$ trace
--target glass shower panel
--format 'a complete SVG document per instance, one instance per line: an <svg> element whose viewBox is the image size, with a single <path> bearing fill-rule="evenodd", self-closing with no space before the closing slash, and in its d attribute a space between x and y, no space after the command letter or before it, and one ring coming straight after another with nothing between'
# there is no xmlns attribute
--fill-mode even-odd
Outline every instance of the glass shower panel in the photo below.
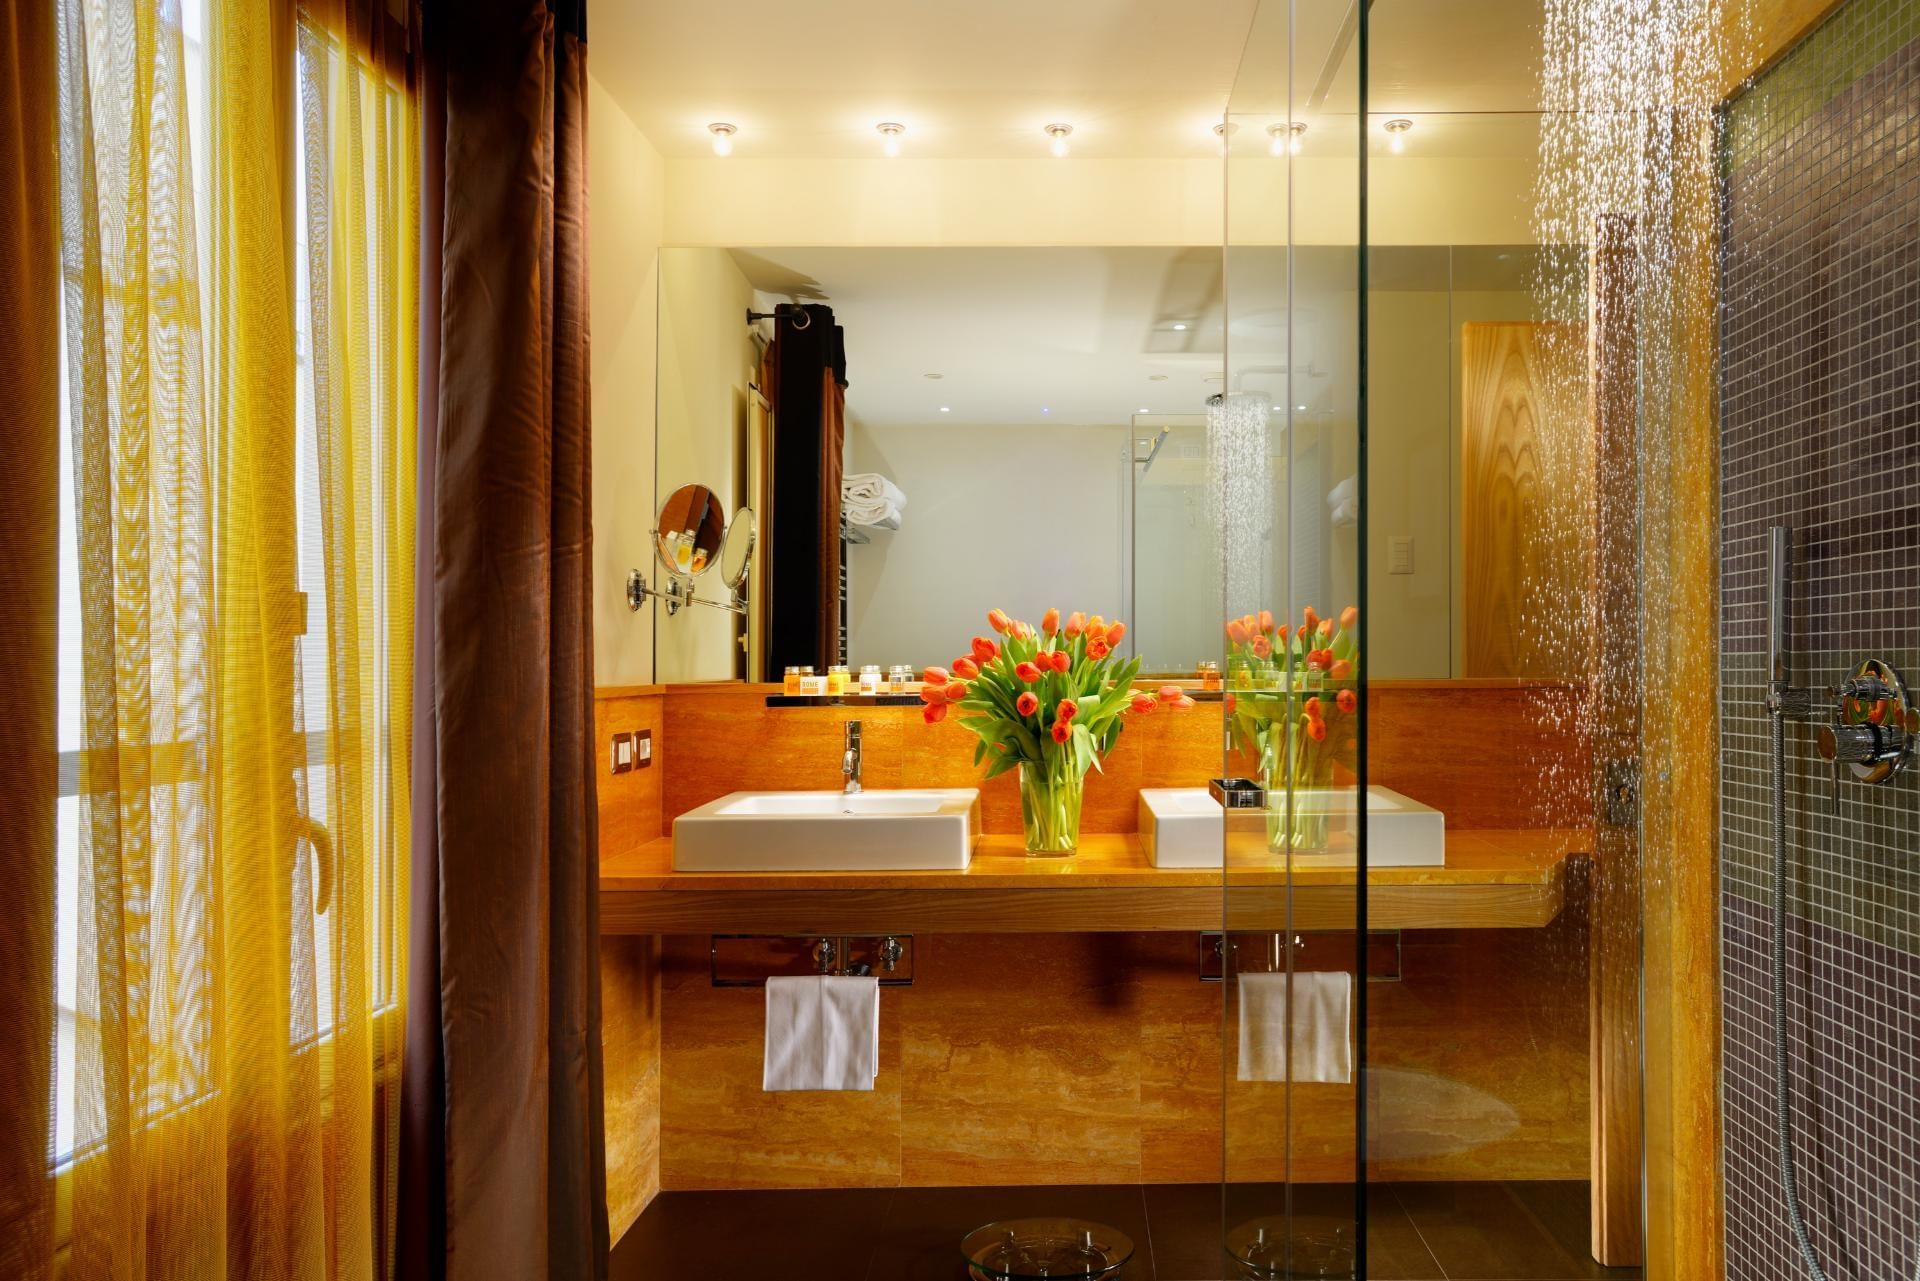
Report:
<svg viewBox="0 0 1920 1281"><path fill-rule="evenodd" d="M1271 0L1258 6L1233 93L1225 132L1227 361L1208 415L1208 481L1223 549L1221 583L1227 738L1223 769L1225 900L1225 1236L1234 1276L1359 1276L1364 1263L1359 1087L1366 995L1361 916L1366 817L1356 780L1362 775L1361 445L1360 56L1357 8L1344 0Z"/></svg>

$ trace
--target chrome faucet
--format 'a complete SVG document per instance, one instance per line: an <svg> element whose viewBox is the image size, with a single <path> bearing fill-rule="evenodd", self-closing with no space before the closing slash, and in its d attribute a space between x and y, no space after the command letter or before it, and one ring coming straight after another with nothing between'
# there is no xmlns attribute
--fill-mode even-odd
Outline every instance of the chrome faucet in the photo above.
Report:
<svg viewBox="0 0 1920 1281"><path fill-rule="evenodd" d="M843 795L853 795L862 792L862 764L861 721L854 720L845 723L845 746L842 768L846 780Z"/></svg>

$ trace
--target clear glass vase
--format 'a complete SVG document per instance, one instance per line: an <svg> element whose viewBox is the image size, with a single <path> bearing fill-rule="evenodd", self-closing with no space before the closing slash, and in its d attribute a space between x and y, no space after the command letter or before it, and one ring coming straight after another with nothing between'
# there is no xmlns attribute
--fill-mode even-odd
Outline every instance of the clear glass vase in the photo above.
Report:
<svg viewBox="0 0 1920 1281"><path fill-rule="evenodd" d="M1073 855L1077 851L1084 789L1084 773L1074 768L1062 752L1061 759L1050 766L1022 764L1018 769L1026 853L1038 857Z"/></svg>
<svg viewBox="0 0 1920 1281"><path fill-rule="evenodd" d="M1270 726L1263 740L1260 755L1260 781L1267 794L1268 813L1267 826L1268 848L1273 854L1322 852L1329 846L1329 802L1334 760L1329 745L1312 737L1303 718L1295 717L1291 724Z"/></svg>

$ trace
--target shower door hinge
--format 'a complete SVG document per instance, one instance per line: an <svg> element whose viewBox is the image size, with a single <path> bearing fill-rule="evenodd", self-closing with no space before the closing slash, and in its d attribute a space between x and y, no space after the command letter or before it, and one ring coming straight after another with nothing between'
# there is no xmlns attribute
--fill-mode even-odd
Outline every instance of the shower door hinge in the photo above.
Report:
<svg viewBox="0 0 1920 1281"><path fill-rule="evenodd" d="M1624 828L1635 825L1638 819L1640 764L1637 758L1622 758L1607 762L1603 771L1603 789L1600 808L1603 821L1611 826Z"/></svg>

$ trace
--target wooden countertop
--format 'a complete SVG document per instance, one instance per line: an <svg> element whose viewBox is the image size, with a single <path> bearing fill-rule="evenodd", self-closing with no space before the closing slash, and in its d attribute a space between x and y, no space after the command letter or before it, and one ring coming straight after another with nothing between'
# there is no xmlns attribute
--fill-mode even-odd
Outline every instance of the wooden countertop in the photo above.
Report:
<svg viewBox="0 0 1920 1281"><path fill-rule="evenodd" d="M1134 834L1088 834L1074 858L1028 858L1017 835L982 835L969 868L961 871L675 873L671 865L672 841L665 836L601 862L601 932L605 934L689 933L1076 932L1236 929L1351 929L1356 915L1357 881L1353 867L1295 866L1290 904L1286 869L1266 862L1220 869L1155 869ZM1380 868L1368 874L1368 925L1373 928L1537 928L1551 922L1564 906L1569 859L1593 849L1590 832L1535 829L1447 832L1445 866Z"/></svg>

